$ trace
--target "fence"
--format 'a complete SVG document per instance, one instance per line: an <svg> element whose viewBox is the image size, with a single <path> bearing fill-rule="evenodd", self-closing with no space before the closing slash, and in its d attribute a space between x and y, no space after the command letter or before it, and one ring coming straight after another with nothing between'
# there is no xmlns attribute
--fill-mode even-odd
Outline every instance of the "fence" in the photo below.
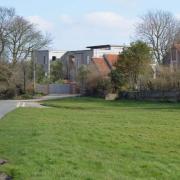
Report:
<svg viewBox="0 0 180 180"><path fill-rule="evenodd" d="M70 83L72 84L51 84L47 85L37 84L36 87L36 91L37 93L50 94L74 94L78 93L78 89L76 84Z"/></svg>
<svg viewBox="0 0 180 180"><path fill-rule="evenodd" d="M137 92L121 92L120 94L120 98L126 99L139 100L144 100L161 101L180 101L180 91L137 91L139 92L135 91Z"/></svg>

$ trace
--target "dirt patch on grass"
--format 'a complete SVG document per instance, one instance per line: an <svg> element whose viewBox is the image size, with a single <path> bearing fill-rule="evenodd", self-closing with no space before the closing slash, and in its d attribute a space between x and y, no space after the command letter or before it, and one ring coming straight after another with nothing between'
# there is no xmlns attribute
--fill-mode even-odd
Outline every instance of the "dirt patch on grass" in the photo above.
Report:
<svg viewBox="0 0 180 180"><path fill-rule="evenodd" d="M7 163L9 161L2 159L0 159L0 165L3 165Z"/></svg>
<svg viewBox="0 0 180 180"><path fill-rule="evenodd" d="M4 173L0 173L0 180L11 180L14 179L10 176Z"/></svg>

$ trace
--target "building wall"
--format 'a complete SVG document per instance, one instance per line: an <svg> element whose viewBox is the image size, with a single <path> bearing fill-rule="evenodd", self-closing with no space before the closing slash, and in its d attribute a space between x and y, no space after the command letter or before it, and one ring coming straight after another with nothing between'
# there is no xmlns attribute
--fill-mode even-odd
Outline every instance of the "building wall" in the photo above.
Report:
<svg viewBox="0 0 180 180"><path fill-rule="evenodd" d="M47 50L36 50L32 52L32 58L35 63L39 65L42 65L43 68L45 73L45 76L48 76L50 73L50 68L49 55L49 51Z"/></svg>
<svg viewBox="0 0 180 180"><path fill-rule="evenodd" d="M93 49L93 57L96 58L100 58L104 56L102 55L113 54L119 54L123 51L123 47L109 47L111 48L97 49Z"/></svg>
<svg viewBox="0 0 180 180"><path fill-rule="evenodd" d="M82 65L87 65L91 63L94 58L103 58L104 56L109 54L116 55L120 54L123 50L123 47L117 46L110 46L106 48L96 47L98 48L90 48L90 50L74 51L69 51L64 54L61 59L61 60L63 63L64 78L72 81L76 81L77 80L77 76L78 70L81 66Z"/></svg>
<svg viewBox="0 0 180 180"><path fill-rule="evenodd" d="M89 63L91 62L93 55L93 51L89 50L83 50L81 51L70 51L64 54L64 55L61 59L61 60L63 64L64 78L67 79L72 80L70 81L75 81L77 78L78 69L83 65L91 64Z"/></svg>
<svg viewBox="0 0 180 180"><path fill-rule="evenodd" d="M103 58L105 55L112 54L118 55L119 54L123 51L123 47L119 46L113 46L107 45L107 48L105 45L105 48L102 48L102 46L97 46L94 48L90 48L90 50L86 50L68 51L69 52L63 51L55 51L41 50L33 51L33 56L32 56L34 60L37 64L42 65L44 69L45 75L50 75L50 62L53 60L58 60L62 61L63 65L64 78L72 81L76 81L77 79L78 69L83 65L87 65L91 63L94 57L95 58Z"/></svg>
<svg viewBox="0 0 180 180"><path fill-rule="evenodd" d="M49 59L50 61L55 60L60 60L62 57L66 52L67 51L49 51ZM54 60L54 58L55 58L55 59Z"/></svg>
<svg viewBox="0 0 180 180"><path fill-rule="evenodd" d="M165 58L164 58L163 62L166 66L167 65L171 66L171 68L178 68L180 64L180 49L175 47L172 47L171 49Z"/></svg>

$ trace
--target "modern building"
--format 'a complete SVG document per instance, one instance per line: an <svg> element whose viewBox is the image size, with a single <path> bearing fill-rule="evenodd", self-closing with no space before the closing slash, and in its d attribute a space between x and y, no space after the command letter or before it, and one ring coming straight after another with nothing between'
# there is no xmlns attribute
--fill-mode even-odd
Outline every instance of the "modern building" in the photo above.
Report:
<svg viewBox="0 0 180 180"><path fill-rule="evenodd" d="M67 51L49 51L49 60L52 61L60 60L62 57L66 52Z"/></svg>
<svg viewBox="0 0 180 180"><path fill-rule="evenodd" d="M112 67L112 64L117 61L118 56L123 50L124 46L114 45L100 45L96 46L88 46L87 49L83 50L71 51L58 51L40 50L36 50L32 52L32 58L36 65L37 64L42 65L45 73L45 77L50 75L50 62L53 61L61 61L63 64L64 79L72 81L76 81L77 80L77 76L78 70L82 65L85 65L94 64L97 70L100 74L106 74L111 71Z"/></svg>
<svg viewBox="0 0 180 180"><path fill-rule="evenodd" d="M50 73L50 66L49 55L49 51L47 50L34 50L32 53L32 59L34 63L34 67L35 66L39 65L43 67L44 71L46 77L48 77Z"/></svg>
<svg viewBox="0 0 180 180"><path fill-rule="evenodd" d="M123 50L125 46L117 45L100 45L96 46L90 46L86 47L88 48L92 51L93 57L93 58L97 58L102 57L105 55L109 54L113 54L117 55L115 54L120 54Z"/></svg>
<svg viewBox="0 0 180 180"><path fill-rule="evenodd" d="M106 70L110 68L111 68L112 62L115 59L117 60L117 56L123 51L124 46L114 45L101 45L97 46L89 46L87 50L71 51L66 52L62 57L61 60L63 64L64 72L64 78L69 80L71 81L75 81L77 80L77 76L78 70L82 65L88 65L91 63L95 64L98 69L96 70L100 71L104 71L104 70L106 66ZM110 58L112 61L109 61L109 59L110 55L112 57Z"/></svg>
<svg viewBox="0 0 180 180"><path fill-rule="evenodd" d="M34 50L32 53L32 57L33 63L34 61L36 65L41 65L43 67L45 74L45 75L47 78L50 74L50 62L52 61L61 60L62 56L67 52L65 51L57 51L41 50Z"/></svg>
<svg viewBox="0 0 180 180"><path fill-rule="evenodd" d="M174 44L170 50L170 51L167 56L164 60L164 64L169 65L170 65L171 69L177 69L180 65L180 44Z"/></svg>

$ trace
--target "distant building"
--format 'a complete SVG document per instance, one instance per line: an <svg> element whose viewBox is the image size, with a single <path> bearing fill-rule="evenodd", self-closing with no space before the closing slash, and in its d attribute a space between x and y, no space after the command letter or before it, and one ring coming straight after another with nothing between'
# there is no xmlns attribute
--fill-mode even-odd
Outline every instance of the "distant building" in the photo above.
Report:
<svg viewBox="0 0 180 180"><path fill-rule="evenodd" d="M70 51L66 52L64 56L61 59L61 60L63 64L63 68L64 78L68 80L75 81L77 76L78 69L79 69L81 65L86 65L90 63L91 61L92 55L93 57L92 51L88 50L81 50L77 51Z"/></svg>
<svg viewBox="0 0 180 180"><path fill-rule="evenodd" d="M169 66L173 69L177 69L180 65L180 44L174 44L172 47L164 60L164 64L167 65L171 65Z"/></svg>
<svg viewBox="0 0 180 180"><path fill-rule="evenodd" d="M50 66L49 55L49 51L47 50L34 50L32 53L32 59L36 66L37 65L41 65L43 67L44 71L46 77L48 77L50 73Z"/></svg>
<svg viewBox="0 0 180 180"><path fill-rule="evenodd" d="M88 46L86 50L68 51L58 51L40 50L36 50L32 52L32 58L35 63L43 66L44 71L47 78L50 74L50 62L53 61L60 61L63 63L63 67L64 79L72 81L76 81L77 79L78 69L83 65L87 65L91 64L95 65L97 72L98 72L102 75L103 74L107 74L111 71L113 64L117 61L118 57L118 56L123 50L124 46L114 45L101 45L97 46Z"/></svg>
<svg viewBox="0 0 180 180"><path fill-rule="evenodd" d="M117 45L99 45L97 46L90 46L86 47L88 48L92 51L93 55L93 57L97 58L102 57L104 56L102 55L113 54L119 54L123 51L124 47L125 46Z"/></svg>
<svg viewBox="0 0 180 180"><path fill-rule="evenodd" d="M62 57L66 52L67 51L49 51L49 60L52 61L60 60Z"/></svg>
<svg viewBox="0 0 180 180"><path fill-rule="evenodd" d="M78 69L79 69L81 65L87 65L91 63L93 63L97 68L97 72L98 70L101 74L103 72L107 74L111 70L112 62L117 60L118 55L123 51L124 46L114 45L101 45L97 46L89 46L87 50L69 51L64 54L64 56L62 56L61 60L63 64L64 74L64 78L69 80L72 81L76 81L77 77Z"/></svg>
<svg viewBox="0 0 180 180"><path fill-rule="evenodd" d="M57 51L41 50L34 50L32 53L32 58L35 63L35 64L40 65L43 67L45 74L45 75L47 78L50 74L50 62L52 61L61 60L62 56L67 52L65 51Z"/></svg>

